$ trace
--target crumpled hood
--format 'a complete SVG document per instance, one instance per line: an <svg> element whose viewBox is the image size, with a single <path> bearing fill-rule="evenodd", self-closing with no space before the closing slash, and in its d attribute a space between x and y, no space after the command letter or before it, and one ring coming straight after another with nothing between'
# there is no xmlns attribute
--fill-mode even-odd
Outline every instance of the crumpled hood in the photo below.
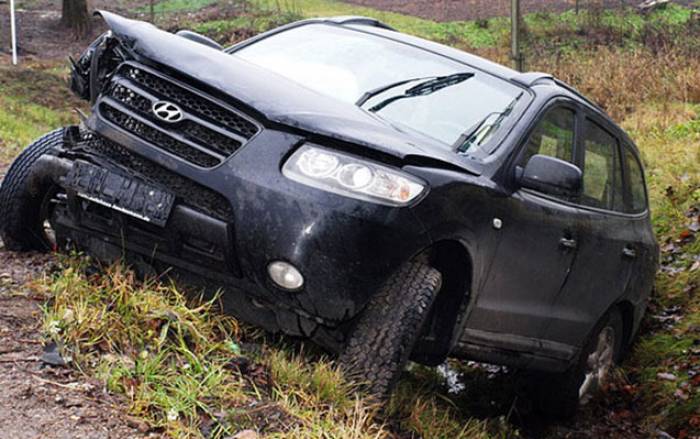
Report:
<svg viewBox="0 0 700 439"><path fill-rule="evenodd" d="M350 142L370 148L406 161L418 158L428 158L437 160L475 174L481 173L477 164L462 158L449 151L442 145L428 138L417 140L417 136L404 133L354 105L326 96L268 70L232 55L159 29L149 23L128 19L106 11L98 11L99 15L105 20L115 36L139 60L148 61L168 67L208 85L254 109L270 121L296 128L315 134Z"/></svg>

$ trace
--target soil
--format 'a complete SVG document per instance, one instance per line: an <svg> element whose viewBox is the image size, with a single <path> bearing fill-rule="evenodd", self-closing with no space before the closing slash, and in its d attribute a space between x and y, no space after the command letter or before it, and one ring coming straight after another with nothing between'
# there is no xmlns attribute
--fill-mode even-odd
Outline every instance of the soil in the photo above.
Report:
<svg viewBox="0 0 700 439"><path fill-rule="evenodd" d="M434 1L416 0L345 0L349 3L426 18L438 21L454 21L484 19L510 15L511 0L438 0ZM545 12L560 12L575 8L576 0L521 0L521 9L522 13ZM618 8L622 6L638 6L643 0L578 0L581 10L592 5L600 5L607 8ZM687 5L693 4L695 0L676 0L675 3Z"/></svg>
<svg viewBox="0 0 700 439"><path fill-rule="evenodd" d="M41 307L46 298L25 287L26 283L42 275L52 267L52 256L42 254L17 254L5 251L0 243L0 438L146 438L146 427L139 422L126 417L126 403L107 393L99 382L89 380L70 368L47 365L42 360Z"/></svg>
<svg viewBox="0 0 700 439"><path fill-rule="evenodd" d="M100 382L91 380L69 367L49 365L42 361L44 340L41 325L41 306L47 299L27 287L28 282L43 275L53 267L53 257L43 254L22 254L6 252L0 240L0 439L31 438L131 438L160 437L155 433L150 433L143 421L128 417L127 402L108 393ZM29 3L31 10L17 9L17 23L20 36L19 47L20 61L23 65L47 62L55 66L55 60L77 55L98 35L106 30L100 20L95 17L90 34L79 38L59 25L60 2L40 0ZM10 88L13 82L37 85L28 92L31 98L50 108L59 108L80 103L68 94L66 86L56 76L42 73L42 69L5 70L0 82ZM10 65L9 14L5 13L5 4L0 0L0 65ZM128 0L109 2L93 1L94 8L104 7L124 13L129 10ZM6 171L0 163L0 181ZM42 87L50 88L51 93L41 92Z"/></svg>

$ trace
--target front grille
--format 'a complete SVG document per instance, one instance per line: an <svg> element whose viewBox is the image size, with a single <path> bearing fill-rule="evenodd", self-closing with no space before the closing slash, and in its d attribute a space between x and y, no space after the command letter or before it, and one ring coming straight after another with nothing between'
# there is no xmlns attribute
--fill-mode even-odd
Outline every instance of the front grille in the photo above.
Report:
<svg viewBox="0 0 700 439"><path fill-rule="evenodd" d="M151 161L136 155L127 149L93 132L83 131L81 135L80 147L88 152L104 158L132 173L138 178L162 188L174 194L181 203L189 206L196 210L226 222L233 222L233 210L228 200L222 195L191 180L173 172Z"/></svg>
<svg viewBox="0 0 700 439"><path fill-rule="evenodd" d="M143 67L127 63L121 66L112 78L112 83L100 105L100 113L112 123L153 145L188 162L204 167L214 167L233 154L259 131L259 127L236 110L218 102L204 94L200 94L175 81L150 72ZM173 123L164 121L157 117L152 110L154 104L159 101L165 101L178 105L182 111L184 117L179 121Z"/></svg>
<svg viewBox="0 0 700 439"><path fill-rule="evenodd" d="M188 111L192 112L201 117L225 126L235 131L245 138L250 138L258 132L257 126L239 115L230 111L175 84L135 66L128 65L120 71L124 76L152 92L172 101Z"/></svg>
<svg viewBox="0 0 700 439"><path fill-rule="evenodd" d="M145 124L123 112L113 107L103 103L100 107L102 115L112 122L133 134L185 160L203 167L212 167L219 164L220 160L213 156L190 146L160 131Z"/></svg>
<svg viewBox="0 0 700 439"><path fill-rule="evenodd" d="M241 144L215 131L190 121L185 121L183 124L185 137L192 141L208 145L210 149L214 150L219 153L225 156L232 155L241 145Z"/></svg>

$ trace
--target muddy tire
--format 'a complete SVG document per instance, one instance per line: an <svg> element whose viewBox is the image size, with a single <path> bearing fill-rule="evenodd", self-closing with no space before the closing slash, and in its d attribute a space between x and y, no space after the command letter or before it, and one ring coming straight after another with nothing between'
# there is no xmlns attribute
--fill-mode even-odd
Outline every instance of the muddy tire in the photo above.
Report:
<svg viewBox="0 0 700 439"><path fill-rule="evenodd" d="M585 404L598 394L609 378L611 371L622 356L623 338L623 322L621 314L617 309L613 308L598 323L590 336L574 366L565 373L540 375L533 380L531 387L535 397L536 406L544 415L560 418L569 418L574 416L579 407Z"/></svg>
<svg viewBox="0 0 700 439"><path fill-rule="evenodd" d="M51 250L52 244L46 235L43 222L47 219L45 210L46 204L55 186L49 178L30 178L34 164L43 155L60 148L63 144L64 129L61 128L48 133L35 141L19 154L10 167L0 187L0 235L6 249L13 251L46 251Z"/></svg>
<svg viewBox="0 0 700 439"><path fill-rule="evenodd" d="M340 357L340 363L349 378L360 384L362 389L374 397L381 400L386 399L405 366L422 328L432 304L441 286L441 274L430 266L419 263L407 263L394 273L370 301L351 334L344 350Z"/></svg>

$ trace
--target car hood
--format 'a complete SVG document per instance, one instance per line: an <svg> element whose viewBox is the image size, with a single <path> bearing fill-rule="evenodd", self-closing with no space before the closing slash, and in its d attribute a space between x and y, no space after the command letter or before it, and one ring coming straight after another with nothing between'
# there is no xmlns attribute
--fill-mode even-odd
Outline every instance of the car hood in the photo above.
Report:
<svg viewBox="0 0 700 439"><path fill-rule="evenodd" d="M475 174L481 173L479 163L460 156L447 150L445 146L429 138L406 132L353 105L319 93L280 75L230 54L159 29L149 23L128 19L106 11L97 12L107 23L114 35L135 58L172 69L203 83L252 108L270 121L322 136L329 137L363 146L397 158L407 163L424 161L437 162Z"/></svg>

